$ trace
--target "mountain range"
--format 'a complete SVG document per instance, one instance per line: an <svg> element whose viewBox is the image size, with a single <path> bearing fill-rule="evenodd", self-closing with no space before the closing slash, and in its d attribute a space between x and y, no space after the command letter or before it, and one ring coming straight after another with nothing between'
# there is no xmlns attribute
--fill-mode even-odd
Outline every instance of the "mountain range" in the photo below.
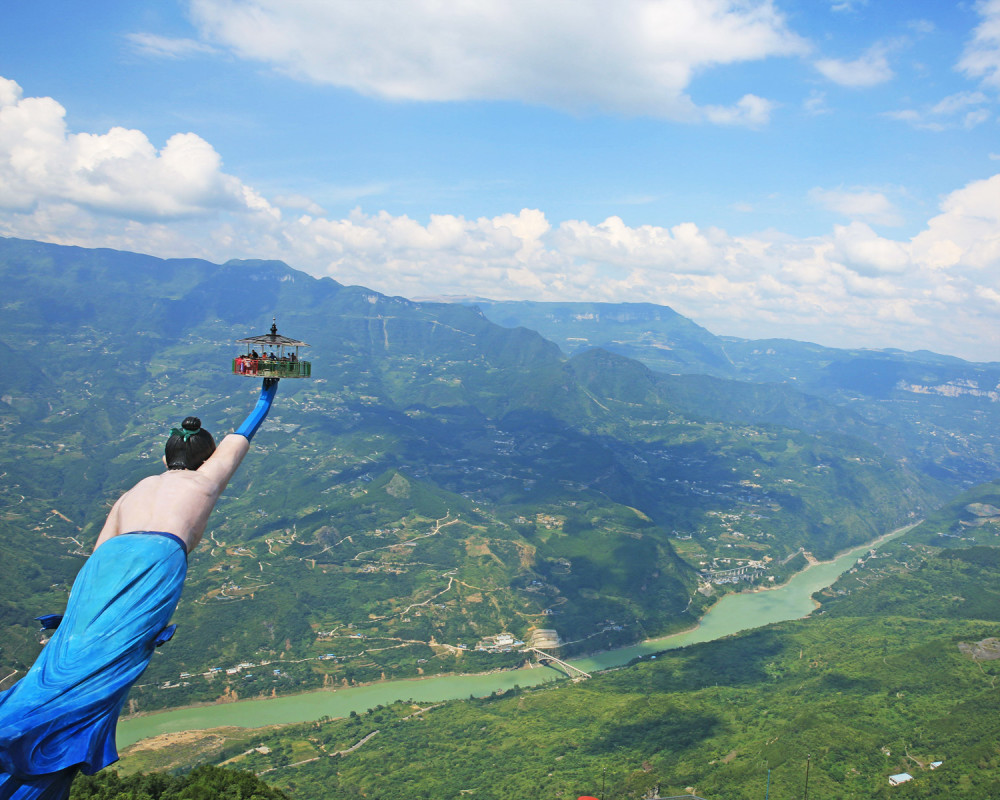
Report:
<svg viewBox="0 0 1000 800"><path fill-rule="evenodd" d="M515 665L518 655L474 651L479 640L507 631L526 641L538 630L556 630L566 653L600 649L687 627L723 592L782 580L809 558L824 558L926 514L964 487L996 474L997 366L920 353L833 350L794 342L743 342L714 336L666 307L587 304L417 302L306 275L279 262L235 261L224 265L0 238L5 360L0 402L3 587L0 591L0 670L10 680L22 673L41 645L32 617L58 611L117 494L157 469L167 430L193 411L218 436L235 427L252 405L256 385L228 372L235 340L270 327L311 343L312 381L282 381L274 409L212 518L210 533L192 557L176 641L163 649L132 696L132 710L394 677ZM281 670L252 681L220 676L239 664L283 663Z"/></svg>

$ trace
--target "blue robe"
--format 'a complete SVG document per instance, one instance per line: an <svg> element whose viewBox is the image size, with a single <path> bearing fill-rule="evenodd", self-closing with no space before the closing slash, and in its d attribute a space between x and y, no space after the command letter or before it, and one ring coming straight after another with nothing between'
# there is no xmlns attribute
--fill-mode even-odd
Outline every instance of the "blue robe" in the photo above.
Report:
<svg viewBox="0 0 1000 800"><path fill-rule="evenodd" d="M118 760L114 734L118 717L129 690L150 662L158 635L167 626L180 597L186 572L186 553L182 540L169 534L139 532L112 537L94 551L74 581L65 615L59 626L25 677L0 696L0 800L59 800L65 797L78 769L89 775Z"/></svg>

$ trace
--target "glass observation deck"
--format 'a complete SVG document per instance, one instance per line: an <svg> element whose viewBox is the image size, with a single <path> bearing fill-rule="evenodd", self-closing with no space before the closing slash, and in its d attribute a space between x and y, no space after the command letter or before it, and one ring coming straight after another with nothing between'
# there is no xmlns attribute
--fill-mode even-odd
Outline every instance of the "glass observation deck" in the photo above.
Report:
<svg viewBox="0 0 1000 800"><path fill-rule="evenodd" d="M278 334L275 320L271 326L270 333L238 340L239 344L245 345L245 351L232 359L232 375L260 378L311 378L311 363L299 357L299 348L310 347L307 343Z"/></svg>
<svg viewBox="0 0 1000 800"><path fill-rule="evenodd" d="M233 359L232 364L232 371L235 375L257 377L296 378L311 378L311 362L302 360L285 360L265 358L253 358L244 354Z"/></svg>

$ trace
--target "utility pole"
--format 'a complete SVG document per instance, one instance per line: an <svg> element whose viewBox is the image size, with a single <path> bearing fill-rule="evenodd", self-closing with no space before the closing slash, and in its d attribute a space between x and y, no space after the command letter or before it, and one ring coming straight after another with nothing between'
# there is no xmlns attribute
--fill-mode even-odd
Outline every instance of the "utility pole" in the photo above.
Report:
<svg viewBox="0 0 1000 800"><path fill-rule="evenodd" d="M804 800L808 800L808 793L809 775L811 759L811 754L807 754L807 759L805 779Z"/></svg>

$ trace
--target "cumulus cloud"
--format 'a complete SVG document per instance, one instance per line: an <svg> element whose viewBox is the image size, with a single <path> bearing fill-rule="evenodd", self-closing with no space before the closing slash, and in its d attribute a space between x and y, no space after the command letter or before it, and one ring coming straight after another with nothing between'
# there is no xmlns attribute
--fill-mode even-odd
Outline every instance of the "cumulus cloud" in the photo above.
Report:
<svg viewBox="0 0 1000 800"><path fill-rule="evenodd" d="M990 281L1000 265L1000 174L987 179L975 181L946 197L941 206L941 213L930 220L924 230L913 241L915 258L926 265L941 269L961 265L968 270L978 273L977 280L987 279L982 273L988 270Z"/></svg>
<svg viewBox="0 0 1000 800"><path fill-rule="evenodd" d="M727 107L699 109L686 92L694 74L716 66L806 53L808 44L791 30L772 0L582 0L572 3L539 3L534 0L487 0L443 4L434 0L414 0L405 4L358 3L353 0L190 0L191 16L205 38L244 58L264 62L296 78L344 87L375 97L421 101L512 100L577 111L600 110L687 120L706 119L724 124L763 124L771 105L750 93Z"/></svg>
<svg viewBox="0 0 1000 800"><path fill-rule="evenodd" d="M0 78L0 208L25 212L45 203L66 203L93 211L143 218L172 218L201 214L211 210L250 210L255 212L276 213L260 195L234 177L221 172L221 157L207 141L192 133L175 133L159 152L142 132L115 126L103 134L69 133L65 121L65 109L52 98L23 98L21 89L15 82Z"/></svg>
<svg viewBox="0 0 1000 800"><path fill-rule="evenodd" d="M829 210L855 220L863 220L874 224L891 225L901 225L904 220L888 198L881 192L866 190L847 191L843 190L827 190L816 188L810 191L809 196L812 201Z"/></svg>
<svg viewBox="0 0 1000 800"><path fill-rule="evenodd" d="M570 219L553 226L539 209L475 220L451 215L434 216L426 223L385 213L366 214L358 210L341 221L301 218L283 232L285 257L293 251L314 272L392 293L413 296L456 294L485 296L501 299L648 301L668 304L718 332L751 336L780 335L841 345L923 347L982 359L984 343L996 351L1000 346L994 327L995 298L1000 292L1000 258L1000 175L953 192L943 201L940 212L916 238L899 240L882 236L862 221L836 226L829 235L801 239L782 235L743 237L685 222L670 226L632 226L615 216L598 223Z"/></svg>
<svg viewBox="0 0 1000 800"><path fill-rule="evenodd" d="M803 238L774 232L742 237L680 219L668 225L630 225L623 219L550 221L539 208L477 218L438 213L425 220L357 209L342 219L330 218L306 196L287 196L270 202L237 179L222 172L219 156L209 143L191 134L176 134L159 152L141 132L115 128L100 134L68 132L62 107L50 98L24 98L16 83L0 79L0 234L145 252L160 256L198 256L219 262L234 258L278 258L316 275L408 297L462 293L500 299L646 301L669 305L719 333L752 337L783 336L835 345L922 347L973 358L1000 357L995 321L1000 282L1000 175L969 183L944 198L937 213L913 239L881 237L870 225L895 212L882 193L866 189L814 191L813 199L845 212L851 220L826 234Z"/></svg>
<svg viewBox="0 0 1000 800"><path fill-rule="evenodd" d="M839 85L851 88L865 88L883 83L891 79L893 75L884 47L880 45L876 45L858 59L847 61L836 59L820 59L814 62L814 66L826 78Z"/></svg>
<svg viewBox="0 0 1000 800"><path fill-rule="evenodd" d="M971 77L980 78L985 85L1000 89L1000 0L984 0L977 4L977 9L982 18L971 39L967 44L958 65L959 69Z"/></svg>
<svg viewBox="0 0 1000 800"><path fill-rule="evenodd" d="M876 276L887 273L900 273L907 269L910 263L908 248L903 243L880 237L866 224L859 222L853 222L847 226L835 226L833 239L834 247L831 256L834 260L845 265L858 274L869 276Z"/></svg>

